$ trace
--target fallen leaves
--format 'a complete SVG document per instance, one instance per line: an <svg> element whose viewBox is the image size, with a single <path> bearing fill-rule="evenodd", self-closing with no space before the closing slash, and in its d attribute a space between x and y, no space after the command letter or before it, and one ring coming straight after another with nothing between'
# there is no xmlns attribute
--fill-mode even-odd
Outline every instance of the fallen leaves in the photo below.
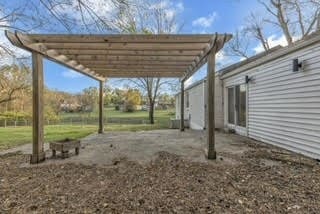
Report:
<svg viewBox="0 0 320 214"><path fill-rule="evenodd" d="M0 213L5 212L19 213L30 212L51 213L56 212L79 213L102 213L106 212L121 213L139 212L208 213L245 213L252 212L273 213L294 212L299 211L316 213L320 208L320 170L317 162L301 156L284 152L273 152L267 147L252 146L251 150L241 155L229 154L220 155L237 160L238 164L224 164L223 159L217 163L213 162L203 163L190 162L175 155L164 152L160 152L155 160L146 165L142 165L120 157L114 160L112 166L90 166L75 164L52 164L28 167L20 167L29 158L20 154L0 156Z"/></svg>

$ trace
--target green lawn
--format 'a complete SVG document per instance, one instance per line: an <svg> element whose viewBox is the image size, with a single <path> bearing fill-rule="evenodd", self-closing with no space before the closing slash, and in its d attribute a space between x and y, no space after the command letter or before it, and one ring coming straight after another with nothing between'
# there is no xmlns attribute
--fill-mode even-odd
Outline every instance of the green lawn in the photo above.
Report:
<svg viewBox="0 0 320 214"><path fill-rule="evenodd" d="M148 119L148 111L144 111L126 112L118 111L116 110L112 107L107 107L109 108L105 108L104 114L105 112L106 117L115 118L135 118ZM170 113L172 117L174 112L174 109L169 109L167 110L155 110L155 117L159 119L159 118L161 119L165 118L166 119L170 117Z"/></svg>
<svg viewBox="0 0 320 214"><path fill-rule="evenodd" d="M124 112L115 110L115 108L113 107L108 107L104 109L104 115L108 118L135 118L148 119L148 111L141 111L141 110L133 112ZM174 116L175 109L169 109L167 110L155 110L155 117L160 118L168 118ZM98 112L96 111L89 113L63 113L59 116L66 118L71 117L75 117L88 116L88 115L93 117L98 116Z"/></svg>
<svg viewBox="0 0 320 214"><path fill-rule="evenodd" d="M109 107L104 109L104 115L106 123L119 124L148 124L149 122L148 115L148 111L142 111L128 112L116 111L113 107ZM83 118L84 124L88 124L87 119L88 117L91 124L95 124L98 119L98 112L93 112L91 113L64 113L60 115L61 122L68 124L72 123L80 123L81 118ZM155 119L155 123L158 127L163 128L167 128L169 119L174 116L174 109L169 109L167 110L156 110L154 115Z"/></svg>
<svg viewBox="0 0 320 214"><path fill-rule="evenodd" d="M84 127L78 126L59 125L55 126L45 126L45 141L48 142L56 140L61 140L66 138L77 139L82 138L96 131L98 126L82 126ZM8 149L9 148L28 143L31 143L32 137L32 127L8 127L6 128L0 128L0 150Z"/></svg>
<svg viewBox="0 0 320 214"><path fill-rule="evenodd" d="M48 142L52 141L66 139L64 138L78 139L82 138L92 133L96 132L98 128L97 125L50 125L45 127L45 141ZM110 123L105 125L106 132L111 131L139 131L146 130L163 129L168 128L169 121L170 117L174 117L173 113L172 115L173 109L169 110L157 110L155 113L155 125L147 124L120 124ZM0 128L0 150L11 148L22 144L31 143L32 137L32 131L31 127L8 127L6 128ZM105 114L107 114L107 117L114 118L121 118L126 120L135 119L139 119L143 120L148 121L148 111L138 111L131 113L116 111L112 108L105 109ZM70 113L66 114L63 114L63 117L77 117L81 116L77 113Z"/></svg>

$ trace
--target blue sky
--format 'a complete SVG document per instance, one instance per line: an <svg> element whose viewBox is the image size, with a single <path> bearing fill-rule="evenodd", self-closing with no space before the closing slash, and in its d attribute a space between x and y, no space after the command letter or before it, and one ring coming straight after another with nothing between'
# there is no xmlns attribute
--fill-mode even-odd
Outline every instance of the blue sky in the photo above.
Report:
<svg viewBox="0 0 320 214"><path fill-rule="evenodd" d="M171 0L171 5L177 16L179 22L183 23L183 29L178 33L216 33L214 32L223 33L232 33L244 24L244 20L252 11L257 12L262 11L261 5L260 5L254 0L176 0ZM45 74L45 83L48 88L76 93L87 87L99 85L96 81L57 64L46 59L44 64ZM205 76L206 68L205 66L199 71L187 82L189 84ZM238 59L231 59L230 57L226 56L221 53L217 59L223 64L229 64L234 62ZM14 5L17 0L12 0L8 5ZM252 50L257 47L253 45ZM113 82L113 86L117 85Z"/></svg>

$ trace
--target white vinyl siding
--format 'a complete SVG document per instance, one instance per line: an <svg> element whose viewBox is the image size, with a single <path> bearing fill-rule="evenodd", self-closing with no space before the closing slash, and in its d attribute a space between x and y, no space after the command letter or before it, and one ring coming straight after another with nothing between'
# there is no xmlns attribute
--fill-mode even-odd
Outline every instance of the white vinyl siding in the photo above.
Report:
<svg viewBox="0 0 320 214"><path fill-rule="evenodd" d="M189 119L190 128L200 130L205 129L206 123L205 115L206 107L206 90L207 92L206 85L206 81L201 81L200 83L185 90L185 95L189 94L189 108L185 107L185 119ZM223 92L222 81L220 80L218 75L216 75L215 80L215 128L223 128L224 113L223 104ZM180 93L176 97L176 118L179 119L180 117Z"/></svg>
<svg viewBox="0 0 320 214"><path fill-rule="evenodd" d="M175 97L175 117L176 119L180 119L180 94L177 94Z"/></svg>
<svg viewBox="0 0 320 214"><path fill-rule="evenodd" d="M220 129L222 129L224 125L224 100L223 95L224 97L223 90L223 81L221 81L218 75L215 78L215 128Z"/></svg>
<svg viewBox="0 0 320 214"><path fill-rule="evenodd" d="M189 96L189 103L188 114L190 128L194 129L199 130L203 129L205 126L204 122L205 110L204 102L203 89L203 83L202 83L188 90Z"/></svg>
<svg viewBox="0 0 320 214"><path fill-rule="evenodd" d="M245 75L252 77L252 81L248 85L248 132L249 137L294 151L315 158L320 159L320 44L318 43L272 61L236 75L228 78L224 80L226 86L242 83L245 79ZM292 72L292 59L299 58L299 62L304 61L305 64L304 71Z"/></svg>
<svg viewBox="0 0 320 214"><path fill-rule="evenodd" d="M180 94L178 94L177 96L176 94L175 101L175 117L176 119L180 119L180 115L181 117L180 112L181 108L180 107ZM188 108L186 108L186 95L185 93L185 97L184 101L185 103L184 107L185 105L184 112L184 119L186 120L190 118L188 118L189 112Z"/></svg>

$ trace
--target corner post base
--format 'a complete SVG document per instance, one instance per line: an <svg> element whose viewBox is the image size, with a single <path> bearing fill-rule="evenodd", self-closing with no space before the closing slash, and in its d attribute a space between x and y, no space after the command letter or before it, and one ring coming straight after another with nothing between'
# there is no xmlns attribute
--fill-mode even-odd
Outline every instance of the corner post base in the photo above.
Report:
<svg viewBox="0 0 320 214"><path fill-rule="evenodd" d="M205 155L207 159L212 160L216 160L217 156L216 151L214 150L209 151L208 149L205 149Z"/></svg>
<svg viewBox="0 0 320 214"><path fill-rule="evenodd" d="M41 153L34 155L36 154L32 154L30 158L30 164L37 164L45 161L46 157L45 152L41 152Z"/></svg>

